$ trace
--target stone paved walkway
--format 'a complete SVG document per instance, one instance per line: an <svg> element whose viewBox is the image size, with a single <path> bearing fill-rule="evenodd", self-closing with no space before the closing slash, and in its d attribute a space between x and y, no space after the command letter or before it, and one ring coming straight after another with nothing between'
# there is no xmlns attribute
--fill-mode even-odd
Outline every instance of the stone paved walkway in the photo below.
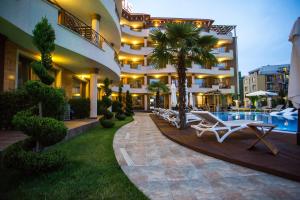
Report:
<svg viewBox="0 0 300 200"><path fill-rule="evenodd" d="M300 183L295 182L278 177L235 165L204 155L181 146L171 141L163 136L150 118L148 114L144 113L137 113L135 116L135 121L119 129L115 136L113 145L116 157L122 169L133 183L151 199L178 199L182 200L189 199L217 200L226 199L262 199L266 200L271 199L300 199Z"/></svg>

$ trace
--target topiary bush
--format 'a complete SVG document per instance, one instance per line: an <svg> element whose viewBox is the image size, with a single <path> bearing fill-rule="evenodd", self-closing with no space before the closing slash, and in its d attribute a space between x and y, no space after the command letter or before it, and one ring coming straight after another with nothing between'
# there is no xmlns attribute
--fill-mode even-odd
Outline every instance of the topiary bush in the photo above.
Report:
<svg viewBox="0 0 300 200"><path fill-rule="evenodd" d="M126 115L124 114L118 114L118 112L115 116L115 118L121 121L125 120L126 119Z"/></svg>
<svg viewBox="0 0 300 200"><path fill-rule="evenodd" d="M36 173L47 172L55 170L63 166L66 162L66 158L64 154L58 151L53 151L38 153L30 151L26 151L25 149L29 147L23 146L24 142L20 142L15 144L14 144L7 148L3 153L3 161L4 167L8 168L12 168L23 171L23 172L32 173Z"/></svg>
<svg viewBox="0 0 300 200"><path fill-rule="evenodd" d="M125 115L130 116L132 116L134 114L132 106L132 97L129 91L127 91L126 94L126 99L125 97L126 102L125 113Z"/></svg>
<svg viewBox="0 0 300 200"><path fill-rule="evenodd" d="M49 146L54 144L64 139L67 133L67 129L65 126L63 122L56 120L52 118L45 118L37 116L31 115L33 114L29 111L21 111L15 115L12 122L15 127L19 130L23 131L25 135L31 136L32 139L38 142L41 147L38 148Z"/></svg>
<svg viewBox="0 0 300 200"><path fill-rule="evenodd" d="M105 128L110 128L114 127L115 123L111 120L103 118L102 118L99 120L101 125Z"/></svg>
<svg viewBox="0 0 300 200"><path fill-rule="evenodd" d="M114 116L114 114L108 110L105 110L104 114L104 118L107 119L112 119Z"/></svg>
<svg viewBox="0 0 300 200"><path fill-rule="evenodd" d="M75 99L70 99L68 103L69 103L71 108L73 112L73 117L78 119L87 118L90 116L90 101L89 99L81 98L77 98Z"/></svg>

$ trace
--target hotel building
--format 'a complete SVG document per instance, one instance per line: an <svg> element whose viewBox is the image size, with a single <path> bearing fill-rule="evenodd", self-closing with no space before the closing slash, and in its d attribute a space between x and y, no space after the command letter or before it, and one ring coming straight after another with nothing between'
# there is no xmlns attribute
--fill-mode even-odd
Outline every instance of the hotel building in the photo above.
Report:
<svg viewBox="0 0 300 200"><path fill-rule="evenodd" d="M64 88L68 98L89 98L91 103L91 117L97 117L97 99L101 99L102 93L101 87L103 79L107 77L113 81L113 98L115 98L119 82L123 83L123 92L130 91L133 95L134 109L149 110L155 95L147 91L147 87L151 82L159 80L169 85L178 78L174 66L169 65L164 69L156 70L151 65L150 55L155 45L150 39L149 34L153 28L163 28L164 23L178 23L189 22L205 29L202 35L213 35L219 39L218 44L213 51L220 64L208 68L194 64L187 70L188 82L188 92L192 92L194 100L196 106L215 105L217 100L208 92L217 90L222 93L227 104L231 103L233 94L238 92L237 40L234 26L220 25L214 25L214 21L209 19L194 19L153 17L148 14L133 13L122 7L122 0L78 0L74 1L60 0L2 0L0 8L0 91L6 91L15 89L23 85L25 81L38 79L29 66L33 60L39 59L39 53L32 43L32 31L37 23L45 16L56 32L56 48L53 54L54 68L51 73L56 77L53 87ZM163 94L162 99L164 107L170 107L170 94Z"/></svg>
<svg viewBox="0 0 300 200"><path fill-rule="evenodd" d="M288 91L289 70L290 66L289 64L284 64L282 65L268 65L260 67L250 71L248 76L244 76L243 78L244 96L245 99L246 95L246 94L258 91L260 90L265 91L280 93L281 92L286 95Z"/></svg>

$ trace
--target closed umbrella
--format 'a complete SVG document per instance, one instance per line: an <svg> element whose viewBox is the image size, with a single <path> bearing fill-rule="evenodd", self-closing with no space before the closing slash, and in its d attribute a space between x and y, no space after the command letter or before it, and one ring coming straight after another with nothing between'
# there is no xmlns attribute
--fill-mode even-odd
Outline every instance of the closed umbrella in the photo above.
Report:
<svg viewBox="0 0 300 200"><path fill-rule="evenodd" d="M185 82L185 89L186 93L185 97L186 103L186 107L188 107L188 102L189 104L188 99L188 93L187 80Z"/></svg>
<svg viewBox="0 0 300 200"><path fill-rule="evenodd" d="M176 91L176 87L174 82L172 82L171 87L171 105L172 107L176 107L177 103Z"/></svg>
<svg viewBox="0 0 300 200"><path fill-rule="evenodd" d="M189 97L189 105L192 107L194 107L193 96L191 92L188 94L190 94Z"/></svg>
<svg viewBox="0 0 300 200"><path fill-rule="evenodd" d="M298 110L298 118L297 139L297 144L300 145L300 115L299 117L300 109L300 78L299 80L300 74L300 17L298 17L298 18L294 24L289 37L289 41L292 42L292 53L291 57L290 74L289 81L288 94L288 98Z"/></svg>

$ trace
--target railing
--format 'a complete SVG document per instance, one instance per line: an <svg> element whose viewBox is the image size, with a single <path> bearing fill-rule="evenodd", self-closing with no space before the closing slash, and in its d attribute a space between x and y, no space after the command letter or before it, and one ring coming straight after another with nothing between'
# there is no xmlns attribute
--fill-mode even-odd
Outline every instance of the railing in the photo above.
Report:
<svg viewBox="0 0 300 200"><path fill-rule="evenodd" d="M83 37L88 40L93 44L100 48L104 47L103 46L103 43L105 40L99 33L92 29L93 28L89 26L80 20L70 13L62 9L59 12L59 24L64 26L69 29L77 33Z"/></svg>

